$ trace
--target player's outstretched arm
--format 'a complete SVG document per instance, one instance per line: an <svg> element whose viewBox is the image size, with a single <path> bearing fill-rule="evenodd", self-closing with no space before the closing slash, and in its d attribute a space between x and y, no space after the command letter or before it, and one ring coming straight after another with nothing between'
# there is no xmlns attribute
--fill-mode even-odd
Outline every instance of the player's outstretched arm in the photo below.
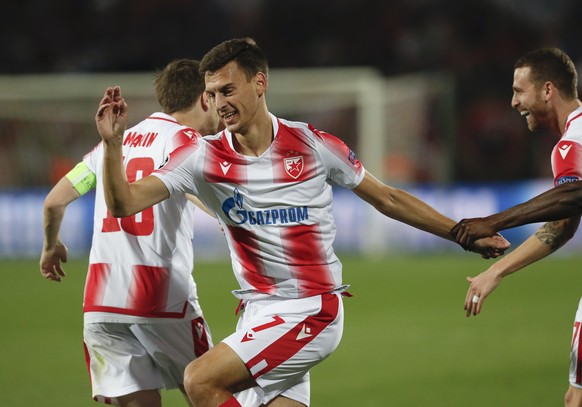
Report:
<svg viewBox="0 0 582 407"><path fill-rule="evenodd" d="M382 183L370 173L366 173L365 179L353 190L358 196L373 206L380 212L386 216L407 224L416 228L449 240L453 240L449 230L454 226L455 221L443 215L427 204L405 191L391 187ZM488 237L471 245L468 249L482 254L485 258L501 256L510 245L504 238L498 236L494 238Z"/></svg>
<svg viewBox="0 0 582 407"><path fill-rule="evenodd" d="M50 280L59 282L66 276L61 264L67 262L67 249L61 240L59 235L61 225L67 206L72 202L81 196L66 177L63 177L51 190L47 195L44 202L43 215L44 239L39 265L41 275Z"/></svg>
<svg viewBox="0 0 582 407"><path fill-rule="evenodd" d="M465 246L482 237L491 236L499 231L530 223L558 220L568 218L582 213L582 181L570 182L551 189L535 197L524 203L517 205L497 214L482 218L463 219L450 231L458 243Z"/></svg>
<svg viewBox="0 0 582 407"><path fill-rule="evenodd" d="M533 235L527 239L513 251L492 265L485 271L477 276L467 278L470 284L465 300L466 316L476 315L481 312L484 300L500 283L505 276L521 270L553 253L565 244L575 233L579 224L580 216L576 215L570 218L546 223Z"/></svg>
<svg viewBox="0 0 582 407"><path fill-rule="evenodd" d="M132 215L141 211L169 197L169 192L163 182L154 176L148 176L130 184L127 179L123 165L122 146L124 133L127 126L127 115L128 107L122 96L119 86L107 88L98 108L95 118L98 131L103 141L104 150L103 167L103 179L105 199L109 210L113 216L120 217Z"/></svg>

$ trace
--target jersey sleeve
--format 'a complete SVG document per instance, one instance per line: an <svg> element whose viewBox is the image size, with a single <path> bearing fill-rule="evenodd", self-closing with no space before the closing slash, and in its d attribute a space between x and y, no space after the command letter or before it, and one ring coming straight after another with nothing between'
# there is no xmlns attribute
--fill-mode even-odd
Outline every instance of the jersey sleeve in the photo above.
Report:
<svg viewBox="0 0 582 407"><path fill-rule="evenodd" d="M190 128L182 128L175 133L167 139L164 149L164 159L163 163L160 167L164 165L168 160L169 156L173 151L182 146L191 142L195 137L201 137L199 133L195 130Z"/></svg>
<svg viewBox="0 0 582 407"><path fill-rule="evenodd" d="M340 139L328 133L323 132L314 128L313 126L309 126L310 130L315 134L316 143L319 143L318 151L327 172L328 179L336 184L349 189L352 189L359 185L363 179L365 174L365 169L357 158L355 153Z"/></svg>
<svg viewBox="0 0 582 407"><path fill-rule="evenodd" d="M554 148L552 156L552 167L554 175L554 183L556 186L564 183L582 180L582 145L576 141L569 139L563 139Z"/></svg>
<svg viewBox="0 0 582 407"><path fill-rule="evenodd" d="M199 139L195 137L185 144L172 151L162 165L156 170L152 174L160 179L168 189L171 195L181 192L197 195L198 193L195 183L196 159L196 155L200 150L200 143Z"/></svg>
<svg viewBox="0 0 582 407"><path fill-rule="evenodd" d="M201 136L197 131L191 128L183 128L176 132L169 140L167 148L170 154L177 148L189 143L194 139Z"/></svg>

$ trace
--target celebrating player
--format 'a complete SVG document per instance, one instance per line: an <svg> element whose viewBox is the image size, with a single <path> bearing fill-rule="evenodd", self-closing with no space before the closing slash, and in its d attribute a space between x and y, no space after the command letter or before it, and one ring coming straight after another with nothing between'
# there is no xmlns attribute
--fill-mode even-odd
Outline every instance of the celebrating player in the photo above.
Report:
<svg viewBox="0 0 582 407"><path fill-rule="evenodd" d="M59 230L67 205L92 189L96 189L93 237L84 297L84 339L94 398L105 403L115 403L123 406L161 406L160 388L183 388L183 372L188 363L208 350L213 344L198 301L196 286L192 277L193 255L193 206L182 193L154 206L148 205L137 214L119 219L112 216L107 210L102 179L104 145L100 142L75 168L59 181L46 197L44 212L45 237L40 263L40 272L49 280L60 281L65 276L61 264L67 260L67 250L59 236ZM208 135L216 132L220 123L215 111L209 108L198 61L183 59L173 61L157 74L154 81L157 96L163 112L154 113L134 127L119 135L119 151L123 158L122 170L124 179L134 181L158 168L175 148L200 136L195 129Z"/></svg>
<svg viewBox="0 0 582 407"><path fill-rule="evenodd" d="M554 219L545 224L531 237L505 257L474 278L468 277L470 284L465 301L466 316L476 315L481 312L484 300L501 282L502 278L523 268L553 253L565 244L574 234L578 227L580 219L580 185L577 181L571 186L557 186L579 180L582 176L582 105L577 92L577 71L571 59L558 48L536 50L528 53L515 62L512 105L526 119L529 129L533 131L545 129L553 132L560 138L552 153L551 162L556 188L526 203L481 221L476 219L462 220L452 231L460 243L467 244L484 232L516 226L523 223ZM575 317L575 326L571 352L570 385L566 395L566 406L582 406L582 357L579 353L580 335L579 327L582 322L582 299Z"/></svg>
<svg viewBox="0 0 582 407"><path fill-rule="evenodd" d="M129 183L123 176L121 137L127 121L127 107L118 87L108 89L95 117L104 145L104 179L107 202L114 216L127 216L176 194L192 193L216 214L225 233L231 255L233 269L241 288L233 293L243 302L237 330L204 355L190 363L185 374L185 388L191 400L196 407L237 406L255 406L247 398L250 392L268 406L309 406L309 370L332 353L339 343L343 328L343 308L341 295L348 287L342 283L342 266L332 247L335 228L332 213L332 183L348 188L385 215L441 237L451 239L449 231L456 223L404 191L385 185L365 170L352 151L339 139L306 123L289 121L272 115L267 109L268 68L267 57L252 39L245 38L225 41L207 53L200 62L210 102L227 128L221 133L192 141L174 152L165 166L135 183ZM475 242L471 249L495 258L510 246L506 240L499 236Z"/></svg>

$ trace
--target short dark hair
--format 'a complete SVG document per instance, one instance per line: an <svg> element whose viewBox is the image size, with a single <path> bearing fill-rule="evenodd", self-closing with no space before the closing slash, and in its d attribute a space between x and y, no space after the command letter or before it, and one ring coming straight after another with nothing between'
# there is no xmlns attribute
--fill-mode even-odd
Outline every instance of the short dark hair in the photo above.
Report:
<svg viewBox="0 0 582 407"><path fill-rule="evenodd" d="M528 53L519 58L514 66L515 69L520 68L529 67L531 71L531 78L536 86L541 86L548 81L552 82L560 91L564 96L565 99L570 100L578 97L578 89L577 91L578 82L577 71L573 62L569 56L558 48L542 48Z"/></svg>
<svg viewBox="0 0 582 407"><path fill-rule="evenodd" d="M170 114L191 108L198 100L205 88L203 76L199 73L200 61L189 59L177 59L172 61L162 70L154 74L154 84L156 95L164 113Z"/></svg>
<svg viewBox="0 0 582 407"><path fill-rule="evenodd" d="M202 59L200 65L200 71L203 76L207 73L212 73L220 69L232 61L235 61L245 74L246 78L249 80L259 72L263 72L268 77L268 61L265 54L252 38L241 38L228 40L221 43L210 50Z"/></svg>

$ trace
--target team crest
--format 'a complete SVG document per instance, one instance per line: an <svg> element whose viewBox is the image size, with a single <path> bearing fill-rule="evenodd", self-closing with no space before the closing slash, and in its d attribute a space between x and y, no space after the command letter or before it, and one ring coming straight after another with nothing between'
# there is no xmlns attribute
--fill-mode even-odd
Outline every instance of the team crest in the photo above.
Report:
<svg viewBox="0 0 582 407"><path fill-rule="evenodd" d="M284 158L284 164L285 170L289 176L296 180L301 174L303 172L304 164L303 156L296 156Z"/></svg>

